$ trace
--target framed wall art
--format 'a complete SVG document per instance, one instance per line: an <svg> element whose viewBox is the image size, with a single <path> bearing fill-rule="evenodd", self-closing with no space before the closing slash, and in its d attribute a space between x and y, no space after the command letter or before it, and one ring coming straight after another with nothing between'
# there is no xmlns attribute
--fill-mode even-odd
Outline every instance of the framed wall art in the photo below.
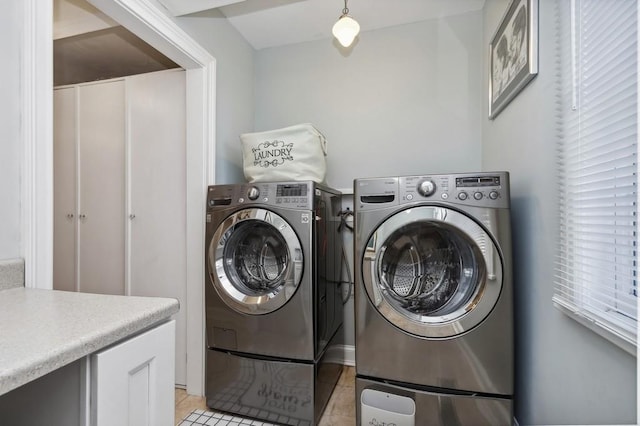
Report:
<svg viewBox="0 0 640 426"><path fill-rule="evenodd" d="M489 102L489 118L494 119L538 73L538 0L512 0L501 22L490 43Z"/></svg>

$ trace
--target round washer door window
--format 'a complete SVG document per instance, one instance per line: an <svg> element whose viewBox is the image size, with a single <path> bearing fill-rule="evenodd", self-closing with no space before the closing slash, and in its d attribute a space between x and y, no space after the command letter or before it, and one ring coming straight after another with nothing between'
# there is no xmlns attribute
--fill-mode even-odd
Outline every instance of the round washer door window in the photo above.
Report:
<svg viewBox="0 0 640 426"><path fill-rule="evenodd" d="M291 226L280 216L273 212L263 209L253 208L239 211L231 215L220 224L212 237L208 252L208 270L217 293L227 305L240 312L250 314L265 314L279 309L293 296L300 282L303 269L303 256L300 242Z"/></svg>
<svg viewBox="0 0 640 426"><path fill-rule="evenodd" d="M500 255L491 238L478 223L457 211L440 207L419 207L405 210L394 215L381 224L368 240L362 262L363 280L368 297L381 314L391 323L402 330L421 337L446 338L461 334L480 324L489 314L497 302L502 287L502 265Z"/></svg>

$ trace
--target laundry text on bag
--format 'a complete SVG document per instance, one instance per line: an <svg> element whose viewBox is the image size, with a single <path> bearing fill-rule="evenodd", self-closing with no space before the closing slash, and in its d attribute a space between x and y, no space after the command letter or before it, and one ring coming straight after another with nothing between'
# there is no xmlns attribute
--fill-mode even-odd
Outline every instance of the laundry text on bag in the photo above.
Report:
<svg viewBox="0 0 640 426"><path fill-rule="evenodd" d="M291 155L293 148L293 143L286 144L284 141L275 140L273 141L268 141L261 143L256 147L252 149L254 157L254 166L258 165L262 167L276 167L281 165L288 161L293 161L293 156Z"/></svg>

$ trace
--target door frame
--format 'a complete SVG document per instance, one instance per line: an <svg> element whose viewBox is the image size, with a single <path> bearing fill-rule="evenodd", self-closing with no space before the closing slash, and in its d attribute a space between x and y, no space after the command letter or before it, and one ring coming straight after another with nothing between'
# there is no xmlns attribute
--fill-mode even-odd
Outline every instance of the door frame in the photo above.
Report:
<svg viewBox="0 0 640 426"><path fill-rule="evenodd" d="M163 12L153 0L87 0L93 5L145 41L186 70L187 90L187 164L186 223L187 253L186 306L180 307L187 310L187 393L195 395L204 395L204 246L206 187L215 181L215 94L216 62L214 57L182 30L173 19ZM21 91L23 124L21 130L22 154L21 191L22 213L22 251L25 262L25 286L31 288L52 289L53 237L53 1L43 2L37 0L22 0L24 26L21 41L23 78Z"/></svg>

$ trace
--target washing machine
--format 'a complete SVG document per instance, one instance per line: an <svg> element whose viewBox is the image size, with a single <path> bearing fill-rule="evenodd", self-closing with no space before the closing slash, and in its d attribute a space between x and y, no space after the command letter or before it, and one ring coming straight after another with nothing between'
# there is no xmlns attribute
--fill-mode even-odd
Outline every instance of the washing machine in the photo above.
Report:
<svg viewBox="0 0 640 426"><path fill-rule="evenodd" d="M514 349L513 338L513 300L509 176L507 172L472 173L356 179L354 183L356 343L356 400L358 425L369 425L371 421L411 425L463 426L511 425L513 416ZM397 399L396 409L389 401Z"/></svg>
<svg viewBox="0 0 640 426"><path fill-rule="evenodd" d="M206 223L206 249L205 306L207 351L206 360L206 403L211 408L279 424L308 425L316 424L339 377L342 367L337 359L328 355L330 348L342 343L343 306L341 289L342 241L338 232L341 192L309 181L301 182L277 182L212 186L208 188Z"/></svg>

